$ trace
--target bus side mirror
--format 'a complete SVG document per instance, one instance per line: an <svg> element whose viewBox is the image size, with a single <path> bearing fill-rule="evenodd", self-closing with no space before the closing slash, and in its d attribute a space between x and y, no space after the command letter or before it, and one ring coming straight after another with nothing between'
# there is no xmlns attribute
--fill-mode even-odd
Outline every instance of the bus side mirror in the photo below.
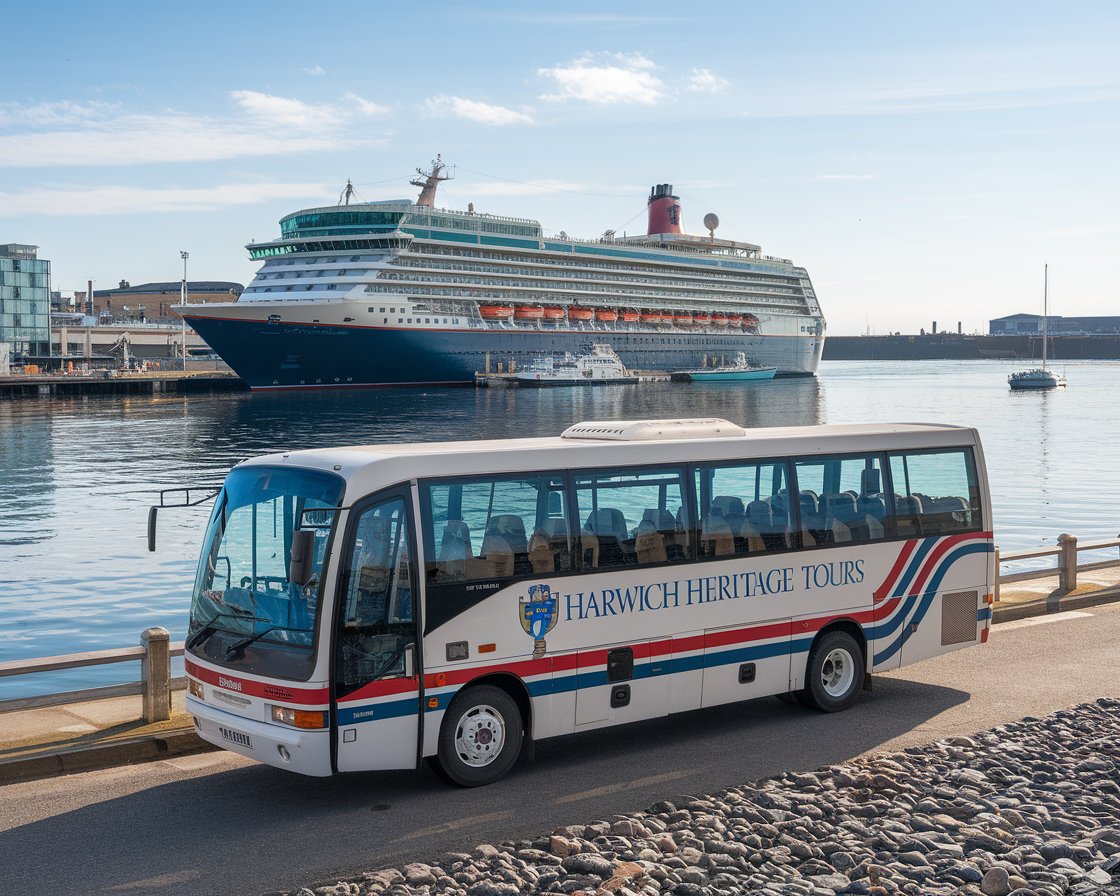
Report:
<svg viewBox="0 0 1120 896"><path fill-rule="evenodd" d="M307 584L311 574L313 545L315 536L314 530L307 529L293 531L289 563L289 582L301 587Z"/></svg>
<svg viewBox="0 0 1120 896"><path fill-rule="evenodd" d="M149 508L147 531L148 548L149 552L155 552L156 548L156 531L158 506L154 505Z"/></svg>

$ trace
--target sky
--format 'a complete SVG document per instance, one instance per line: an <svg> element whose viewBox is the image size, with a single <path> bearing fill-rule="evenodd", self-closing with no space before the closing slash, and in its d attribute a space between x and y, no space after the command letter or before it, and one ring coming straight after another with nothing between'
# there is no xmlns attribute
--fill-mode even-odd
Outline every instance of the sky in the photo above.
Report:
<svg viewBox="0 0 1120 896"><path fill-rule="evenodd" d="M6 10L0 69L0 242L33 243L52 264L52 288L68 291L180 279L186 250L189 280L251 281L255 271L244 245L277 237L279 218L300 208L336 204L349 178L363 201L416 197L408 180L438 154L455 169L436 205L535 219L550 233L597 239L605 230L642 233L651 185L671 182L682 202L685 230L701 233L704 214L716 212L721 237L751 242L807 268L833 335L947 329L986 333L988 320L1017 312L1041 313L1043 265L1048 263L1052 314L1120 315L1120 138L1120 5L1113 2L753 2L491 2L407 4L370 2L78 3L43 1Z"/></svg>

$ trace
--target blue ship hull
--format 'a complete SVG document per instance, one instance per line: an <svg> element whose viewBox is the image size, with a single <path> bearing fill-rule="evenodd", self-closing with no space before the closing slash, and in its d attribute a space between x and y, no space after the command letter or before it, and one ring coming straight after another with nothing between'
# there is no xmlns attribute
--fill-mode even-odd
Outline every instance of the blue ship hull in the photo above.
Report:
<svg viewBox="0 0 1120 896"><path fill-rule="evenodd" d="M547 354L577 353L595 342L609 343L629 369L668 370L698 367L702 356L730 355L742 351L759 363L778 367L778 375L814 375L823 345L823 337L771 336L740 333L663 333L633 330L395 329L223 319L187 316L187 321L205 342L253 389L473 384L475 373L486 371L488 358L492 373L501 362L507 370L511 359L520 369L528 366L532 359Z"/></svg>

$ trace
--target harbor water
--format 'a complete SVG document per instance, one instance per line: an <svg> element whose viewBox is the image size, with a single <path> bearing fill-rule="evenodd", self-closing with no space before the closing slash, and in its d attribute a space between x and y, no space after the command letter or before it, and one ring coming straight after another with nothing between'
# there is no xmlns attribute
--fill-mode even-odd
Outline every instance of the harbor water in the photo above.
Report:
<svg viewBox="0 0 1120 896"><path fill-rule="evenodd" d="M577 420L717 416L751 427L849 422L946 422L978 426L986 449L998 545L1004 552L1052 545L1062 531L1090 541L1117 537L1120 476L1114 447L1120 440L1120 417L1111 411L1120 377L1120 362L1071 362L1060 366L1070 383L1067 389L1046 393L1010 393L1005 377L1022 364L1007 361L835 362L824 362L818 377L754 383L655 383L582 389L411 389L6 401L0 408L0 661L137 645L142 629L163 624L177 641L183 639L196 559L210 506L161 513L157 553L146 550L146 516L160 489L219 483L232 464L266 452L348 444L555 435ZM138 673L125 664L0 680L0 699L133 680Z"/></svg>

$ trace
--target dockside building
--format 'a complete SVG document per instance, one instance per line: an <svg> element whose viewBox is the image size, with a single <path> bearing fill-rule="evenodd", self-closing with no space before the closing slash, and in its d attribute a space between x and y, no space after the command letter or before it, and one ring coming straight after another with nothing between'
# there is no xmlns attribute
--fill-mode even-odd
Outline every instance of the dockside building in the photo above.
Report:
<svg viewBox="0 0 1120 896"><path fill-rule="evenodd" d="M50 262L37 256L38 246L11 243L0 245L0 343L9 344L12 357L48 354L50 345Z"/></svg>

